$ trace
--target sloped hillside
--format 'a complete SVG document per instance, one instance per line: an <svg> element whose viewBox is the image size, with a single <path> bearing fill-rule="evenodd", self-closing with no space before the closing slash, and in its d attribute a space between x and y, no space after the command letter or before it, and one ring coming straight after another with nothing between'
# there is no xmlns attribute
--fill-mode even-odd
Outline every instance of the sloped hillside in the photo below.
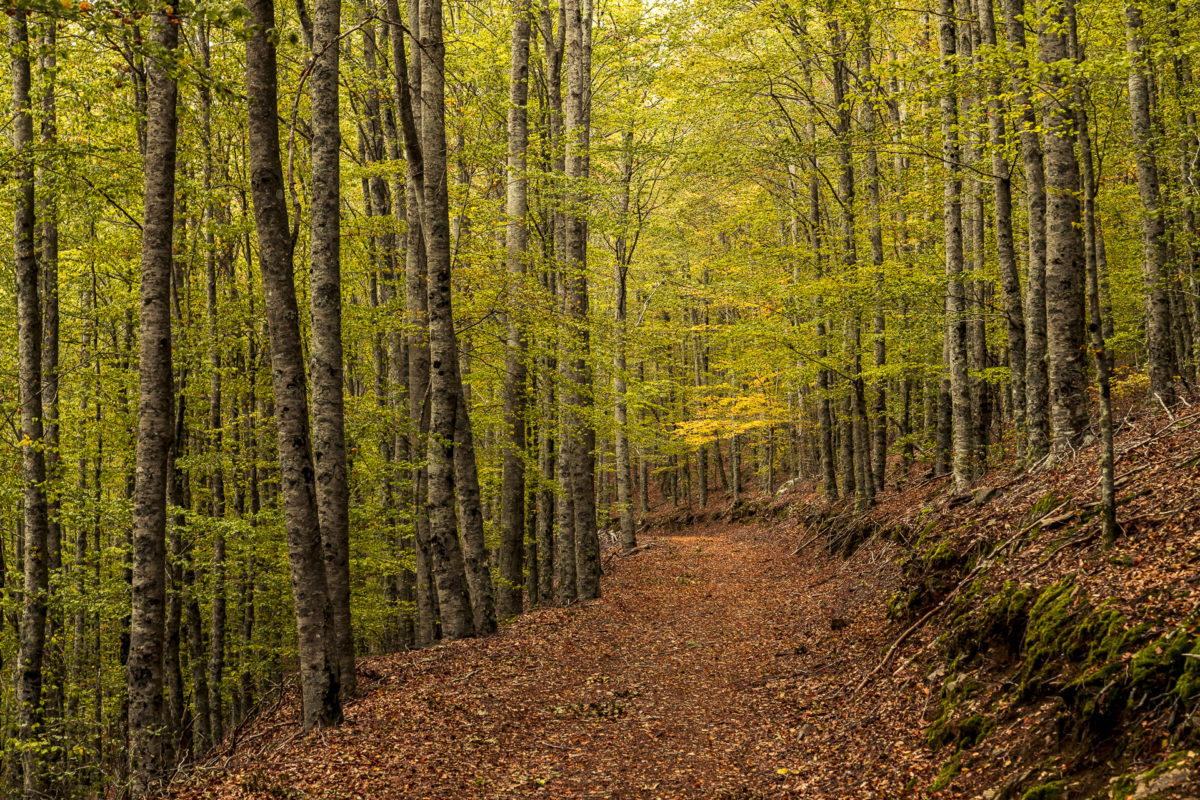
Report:
<svg viewBox="0 0 1200 800"><path fill-rule="evenodd" d="M1024 473L994 473L970 495L950 495L944 480L917 479L862 518L809 502L799 505L805 531L820 530L826 546L845 551L878 537L893 541L903 548L899 580L886 601L894 629L893 643L850 691L863 703L902 693L927 693L925 741L942 766L927 792L931 796L1034 799L1099 797L1135 798L1195 796L1200 680L1200 570L1200 412L1129 419L1117 443L1118 517L1125 533L1110 551L1101 546L1094 447L1055 467Z"/></svg>

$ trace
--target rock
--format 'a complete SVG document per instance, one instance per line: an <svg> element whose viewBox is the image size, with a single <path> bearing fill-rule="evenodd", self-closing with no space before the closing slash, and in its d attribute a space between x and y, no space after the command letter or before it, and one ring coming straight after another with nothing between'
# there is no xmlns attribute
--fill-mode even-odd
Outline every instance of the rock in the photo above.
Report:
<svg viewBox="0 0 1200 800"><path fill-rule="evenodd" d="M982 506L997 496L999 490L993 487L984 486L974 490L972 501L975 506Z"/></svg>
<svg viewBox="0 0 1200 800"><path fill-rule="evenodd" d="M1144 783L1140 782L1130 800L1147 800L1152 797L1156 797L1162 792L1189 780L1191 773L1187 768L1177 768L1165 772Z"/></svg>

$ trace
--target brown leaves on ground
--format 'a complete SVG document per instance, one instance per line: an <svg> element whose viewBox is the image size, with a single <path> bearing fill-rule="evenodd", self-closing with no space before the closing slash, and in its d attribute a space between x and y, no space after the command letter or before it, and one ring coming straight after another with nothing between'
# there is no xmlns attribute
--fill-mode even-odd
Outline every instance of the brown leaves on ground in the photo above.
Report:
<svg viewBox="0 0 1200 800"><path fill-rule="evenodd" d="M924 693L898 692L890 700L852 701L846 694L888 641L882 589L895 581L889 544L875 544L849 562L806 553L793 557L794 530L731 525L688 530L682 535L658 538L645 552L611 561L602 599L582 605L528 613L495 637L360 661L368 694L349 707L344 727L302 735L292 722L297 709L284 708L254 724L233 756L218 759L174 796L181 798L622 798L892 798L920 794L935 770L919 737Z"/></svg>

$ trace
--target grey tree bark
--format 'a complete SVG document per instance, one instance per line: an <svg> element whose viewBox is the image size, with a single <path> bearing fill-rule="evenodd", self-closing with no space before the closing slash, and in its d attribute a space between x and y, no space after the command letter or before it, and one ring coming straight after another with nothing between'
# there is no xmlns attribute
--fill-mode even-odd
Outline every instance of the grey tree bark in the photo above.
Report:
<svg viewBox="0 0 1200 800"><path fill-rule="evenodd" d="M1021 434L1025 430L1026 366L1026 327L1021 286L1014 241L1012 214L1012 185L1009 162L1004 153L1006 130L1002 80L998 73L990 83L991 98L988 111L994 210L994 223L997 259L1004 299L1004 306L1011 385L1011 403L1014 427L1018 433L1016 440L1018 460L1025 456L1026 438ZM996 24L991 0L979 0L981 33L984 45L993 50L997 47Z"/></svg>
<svg viewBox="0 0 1200 800"><path fill-rule="evenodd" d="M525 496L526 358L527 345L522 323L517 312L511 309L507 316L504 397L504 425L509 438L505 444L501 496L501 543L499 551L499 590L497 594L497 612L500 617L514 616L522 610L524 575ZM507 137L508 141L506 199L506 264L512 288L521 293L526 270L528 195L527 165L528 127L527 111L531 21L529 0L514 0L511 38L511 59Z"/></svg>
<svg viewBox="0 0 1200 800"><path fill-rule="evenodd" d="M615 268L613 405L614 423L614 448L620 545L626 553L637 546L632 504L632 479L628 435L627 404L627 288L629 268L633 253L632 243L627 240L627 232L633 164L633 131L631 127L622 134L621 173L619 195L620 232L614 246ZM702 485L701 492L702 506L706 503L706 488ZM697 381L701 377L698 359L696 369ZM702 471L703 475L703 448L701 448Z"/></svg>
<svg viewBox="0 0 1200 800"><path fill-rule="evenodd" d="M1172 318L1168 292L1168 251L1166 215L1162 203L1155 131L1151 113L1150 67L1145 50L1142 11L1137 2L1131 2L1125 9L1127 48L1132 63L1128 79L1129 105L1136 152L1138 190L1142 204L1143 280L1146 296L1146 352L1151 394L1169 406L1175 402Z"/></svg>
<svg viewBox="0 0 1200 800"><path fill-rule="evenodd" d="M489 635L497 630L496 602L489 555L485 542L484 521L474 442L474 433L468 411L469 396L465 390L459 368L459 359L454 360L454 384L457 397L454 437L454 461L456 498L465 572L471 604L475 636Z"/></svg>
<svg viewBox="0 0 1200 800"><path fill-rule="evenodd" d="M861 124L866 142L865 162L867 177L868 229L872 262L875 272L875 307L872 330L875 367L882 372L887 362L885 334L884 295L884 255L881 216L881 183L876 136L876 108L879 88L873 75L869 22L863 25L862 64L860 76L867 88L868 94L861 111ZM878 493L884 490L888 439L886 380L880 377L875 380L872 414L874 421L870 476L874 492Z"/></svg>
<svg viewBox="0 0 1200 800"><path fill-rule="evenodd" d="M1069 454L1082 435L1087 424L1086 386L1084 372L1086 354L1084 332L1085 301L1084 290L1085 267L1080 200L1081 178L1076 156L1072 89L1064 64L1069 63L1064 9L1061 0L1048 0L1040 11L1039 44L1042 62L1049 66L1044 81L1050 89L1043 104L1047 201L1046 284L1047 318L1047 362L1050 393L1051 452L1055 458Z"/></svg>
<svg viewBox="0 0 1200 800"><path fill-rule="evenodd" d="M944 189L944 213L945 265L947 280L946 332L953 433L952 476L956 492L964 492L970 482L972 449L971 438L969 382L967 372L967 346L962 217L962 172L957 92L953 87L958 70L957 37L954 0L940 0L939 38L944 71L951 83L940 99L941 107L943 142L943 160L947 174Z"/></svg>
<svg viewBox="0 0 1200 800"><path fill-rule="evenodd" d="M443 36L441 0L420 0L421 136L424 176L423 217L428 270L427 281L430 358L430 432L428 473L429 539L443 635L453 640L475 634L462 551L457 534L454 483L454 441L459 399L456 382L458 351L452 304L451 263L445 127L444 62L445 48Z"/></svg>
<svg viewBox="0 0 1200 800"><path fill-rule="evenodd" d="M246 76L251 190L269 334L281 484L292 590L297 625L303 719L305 730L338 724L342 718L336 645L322 546L308 417L308 402L285 189L279 145L276 46L271 32L275 27L274 0L247 0Z"/></svg>
<svg viewBox="0 0 1200 800"><path fill-rule="evenodd" d="M163 662L166 602L165 540L166 532L166 480L173 425L171 315L177 126L177 86L172 62L178 39L179 21L168 7L152 13L152 38L158 52L147 60L147 101L143 233L140 273L141 277L138 429L133 507L133 572L130 647L127 663L132 789L136 798L153 794L165 777L164 741Z"/></svg>
<svg viewBox="0 0 1200 800"><path fill-rule="evenodd" d="M311 186L312 439L317 507L336 647L341 698L352 698L356 689L354 642L350 608L348 478L344 424L340 220L340 133L339 88L341 0L315 0L312 24L312 66L310 77L312 143L311 148L312 169Z"/></svg>
<svg viewBox="0 0 1200 800"><path fill-rule="evenodd" d="M823 297L818 297L816 303L818 315L816 325L818 366L817 375L817 402L819 451L823 493L827 502L832 503L838 500L838 489L833 434L834 418L830 393L829 371L826 365L828 361L828 335ZM818 279L822 277L824 268L821 214L820 172L815 149L810 158L809 179L809 214L810 218L809 235ZM810 141L815 141L815 125L810 124L808 131Z"/></svg>
<svg viewBox="0 0 1200 800"><path fill-rule="evenodd" d="M1083 214L1087 276L1088 328L1095 367L1099 402L1101 443L1099 465L1100 476L1102 541L1107 548L1114 544L1119 532L1116 519L1114 434L1111 395L1111 364L1103 329L1099 277L1104 259L1103 235L1096 212L1097 186L1093 147L1082 87L1076 82L1073 93L1073 106L1080 147L1083 185ZM1082 64L1084 57L1078 38L1077 20L1074 0L1067 0L1068 33L1070 54L1074 61Z"/></svg>
<svg viewBox="0 0 1200 800"><path fill-rule="evenodd" d="M428 325L427 267L423 229L424 166L419 135L420 115L420 60L416 57L409 63L405 53L404 32L397 0L388 0L395 81L406 159L405 184L406 242L405 320L408 327L408 396L410 417L414 432L410 447L415 459L411 477L414 514L414 537L416 553L416 645L430 645L437 636L437 604L430 549L428 505L426 501L428 469L424 459L415 456L428 452L430 359ZM409 0L406 10L409 30L414 37L419 37L420 26L418 1Z"/></svg>
<svg viewBox="0 0 1200 800"><path fill-rule="evenodd" d="M1004 13L1008 42L1015 54L1013 77L1014 106L1021 114L1018 130L1024 172L1028 219L1028 258L1025 312L1026 334L1026 456L1030 462L1042 458L1049 450L1049 390L1047 365L1046 300L1046 194L1044 161L1037 113L1030 96L1030 55L1026 45L1025 0L1004 0Z"/></svg>
<svg viewBox="0 0 1200 800"><path fill-rule="evenodd" d="M397 417L408 414L408 357L407 340L399 326L393 326L385 334L387 372L384 389L387 393L386 406ZM379 21L378 38L382 48L391 57L380 59L378 66L381 87L406 81L407 73L403 45L403 31L399 29L399 10L396 0L388 0ZM413 453L411 438L403 433L391 432L383 443L392 466L385 489L388 494L394 525L404 513L415 515L417 511L407 501L412 495L402 494L397 467L399 463L412 463ZM404 568L399 577L399 600L404 606L398 618L398 644L401 649L410 649L416 644L416 568ZM386 307L402 306L403 277L397 273L404 247L398 233L389 231L381 244L386 250L386 272L383 276L381 298ZM396 91L391 100L383 106L383 123L388 159L398 164L403 156L401 127L400 92ZM376 182L390 188L391 212L397 224L407 221L405 180L402 172L396 168L388 185L381 179ZM399 552L415 560L416 543L414 535L402 535L397 543ZM381 193L379 187L372 187L372 198ZM402 497L406 501L397 506L397 500Z"/></svg>
<svg viewBox="0 0 1200 800"><path fill-rule="evenodd" d="M588 152L590 117L590 45L592 8L589 0L564 0L566 13L567 69L567 92L564 136L569 200L566 222L566 261L564 268L571 331L569 359L570 384L566 406L570 481L575 527L575 553L577 592L580 599L587 600L600 596L600 562L596 522L595 467L595 430L587 419L592 402L592 378L589 365L586 192L583 183L588 173Z"/></svg>
<svg viewBox="0 0 1200 800"><path fill-rule="evenodd" d="M49 582L48 553L48 507L45 489L46 472L42 385L42 305L38 264L34 247L35 197L31 79L27 10L15 9L10 19L12 98L14 114L12 134L15 192L13 239L13 256L17 294L18 368L23 496L22 501L22 566L24 578L16 672L17 726L19 739L26 745L21 754L23 793L28 800L41 796L41 775L38 739L43 735L43 674ZM158 710L161 717L161 668L160 664ZM154 740L141 749L149 753L158 743ZM161 572L163 560L160 554L158 564Z"/></svg>
<svg viewBox="0 0 1200 800"><path fill-rule="evenodd" d="M61 505L59 498L63 490L64 473L60 449L59 267L58 174L61 168L54 162L57 149L57 21L50 19L44 24L40 44L39 65L42 81L40 146L42 151L35 183L43 189L35 189L37 208L35 215L39 239L36 244L42 313L41 388L44 423L46 486L48 512L46 556L50 583L56 583L63 576ZM44 700L47 725L61 729L65 685L64 662L65 620L61 609L49 607L46 632L47 640L45 662L50 678Z"/></svg>
<svg viewBox="0 0 1200 800"><path fill-rule="evenodd" d="M218 265L217 241L214 230L220 222L221 211L212 198L214 165L211 117L211 89L206 83L199 86L202 146L204 154L203 188L207 199L205 209L204 253L209 342L208 354L211 372L209 390L208 447L215 456L209 478L210 502L210 517L213 522L212 601L210 618L208 672L210 730L213 743L223 739L224 722L222 685L224 672L227 606L226 593L226 547L225 530L222 520L226 512L224 472L221 464L223 443L222 390L223 345L220 341L218 279L228 272L229 264ZM211 67L211 52L207 23L203 23L197 31L197 43L201 58L201 67L207 72Z"/></svg>

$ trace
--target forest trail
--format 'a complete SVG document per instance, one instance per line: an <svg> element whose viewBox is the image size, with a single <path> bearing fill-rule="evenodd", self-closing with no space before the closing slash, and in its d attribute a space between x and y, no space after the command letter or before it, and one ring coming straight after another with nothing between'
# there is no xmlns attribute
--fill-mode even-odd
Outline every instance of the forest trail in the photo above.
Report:
<svg viewBox="0 0 1200 800"><path fill-rule="evenodd" d="M292 709L278 709L244 734L236 755L209 762L223 770L178 796L295 797L344 798L626 798L899 797L912 787L928 787L932 767L920 738L921 690L891 693L905 708L847 696L887 643L880 593L891 578L886 544L848 561L808 552L794 556L795 526L764 527L755 522L692 529L651 539L650 548L627 558L609 556L601 600L564 609L543 609L526 615L495 637L359 662L364 697L348 707L345 727L300 736Z"/></svg>

